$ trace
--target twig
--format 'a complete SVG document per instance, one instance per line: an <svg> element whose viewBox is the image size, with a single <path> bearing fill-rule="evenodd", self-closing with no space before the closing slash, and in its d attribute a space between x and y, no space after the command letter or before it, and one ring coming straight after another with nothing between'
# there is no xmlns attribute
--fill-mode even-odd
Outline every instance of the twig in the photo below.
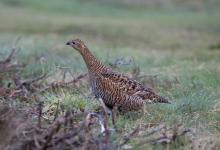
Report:
<svg viewBox="0 0 220 150"><path fill-rule="evenodd" d="M155 139L153 139L142 141L136 146L139 147L145 144L149 143L154 145L157 144L167 144L171 143L171 142L176 140L178 136L179 137L182 136L191 131L190 129L186 129L179 133L177 132L178 128L181 125L176 125L173 127L171 127L165 130L161 137L159 137ZM160 126L159 130L154 130L151 132L146 135L149 136L159 131L164 128L166 127L164 126L161 128ZM171 131L169 130L173 130L173 134L170 136L168 136L166 135L168 131Z"/></svg>
<svg viewBox="0 0 220 150"><path fill-rule="evenodd" d="M3 73L13 71L19 68L20 67L24 67L24 65L12 64L11 63L13 57L17 49L15 48L13 48L11 52L5 60L0 61L0 73Z"/></svg>
<svg viewBox="0 0 220 150"><path fill-rule="evenodd" d="M126 144L133 138L137 135L140 130L140 125L138 125L125 139L124 137L124 141L118 146L121 148Z"/></svg>
<svg viewBox="0 0 220 150"><path fill-rule="evenodd" d="M14 65L8 64L0 64L0 73L4 73L8 72L6 73L20 70L26 65L22 64L20 65L18 64Z"/></svg>
<svg viewBox="0 0 220 150"><path fill-rule="evenodd" d="M68 82L55 82L51 83L47 86L37 91L36 93L39 93L44 92L51 89L60 88L69 88L69 86L74 85L74 87L80 94L86 98L88 97L82 92L81 91L80 89L75 86L75 84L87 76L88 75L87 73L85 74L79 75L79 76L72 80Z"/></svg>
<svg viewBox="0 0 220 150"><path fill-rule="evenodd" d="M84 73L86 74L82 74L78 76L73 80L67 83L67 84L71 84L76 83L82 79L88 76L88 73Z"/></svg>
<svg viewBox="0 0 220 150"><path fill-rule="evenodd" d="M43 102L39 102L38 109L39 112L38 117L38 127L41 128L41 120L42 112Z"/></svg>
<svg viewBox="0 0 220 150"><path fill-rule="evenodd" d="M156 139L150 140L147 142L154 144L166 144L171 143L171 142L176 140L178 136L179 137L182 136L191 131L190 129L187 129L183 131L179 134L177 132L173 132L175 133L170 137L169 137L165 135Z"/></svg>
<svg viewBox="0 0 220 150"><path fill-rule="evenodd" d="M46 135L46 140L43 146L42 145L42 150L46 150L47 149L49 144L52 139L54 134L57 132L58 132L59 128L60 130L61 124L59 121L57 121L54 128L53 127L47 136Z"/></svg>
<svg viewBox="0 0 220 150"><path fill-rule="evenodd" d="M21 88L23 86L27 87L34 83L35 82L36 82L45 78L46 76L47 78L47 74L44 74L40 76L39 77L26 79L22 81L20 78L21 77L15 76L14 79L15 85L19 88Z"/></svg>
<svg viewBox="0 0 220 150"><path fill-rule="evenodd" d="M24 83L27 84L31 84L38 81L46 78L47 76L46 72L45 74L42 74L41 76L34 78L25 80L24 82L23 80L23 85Z"/></svg>
<svg viewBox="0 0 220 150"><path fill-rule="evenodd" d="M6 64L10 63L17 49L16 48L12 48L12 51L11 52L5 60L1 61L0 60L0 64Z"/></svg>
<svg viewBox="0 0 220 150"><path fill-rule="evenodd" d="M54 121L57 119L59 111L58 108L59 110L60 100L58 98L57 107L56 105L56 110L54 118Z"/></svg>
<svg viewBox="0 0 220 150"><path fill-rule="evenodd" d="M147 137L154 134L155 133L160 131L166 127L165 125L160 125L155 128L150 132L143 136Z"/></svg>

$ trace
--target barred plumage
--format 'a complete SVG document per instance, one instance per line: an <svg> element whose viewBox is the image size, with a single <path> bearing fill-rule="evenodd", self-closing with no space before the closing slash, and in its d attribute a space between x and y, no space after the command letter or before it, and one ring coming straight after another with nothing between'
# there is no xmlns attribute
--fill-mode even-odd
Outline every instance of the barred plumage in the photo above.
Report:
<svg viewBox="0 0 220 150"><path fill-rule="evenodd" d="M77 39L76 40L72 40L66 43L78 51L82 56L87 66L89 74L90 82L93 94L94 94L96 98L101 98L107 107L112 109L115 106L117 106L119 110L124 112L132 110L138 110L144 107L144 102L147 102L169 103L168 100L162 97L155 93L152 89L147 87L143 85L137 81L128 77L128 76L122 74L114 71L110 68L102 64L99 60L95 58L86 46L81 40Z"/></svg>

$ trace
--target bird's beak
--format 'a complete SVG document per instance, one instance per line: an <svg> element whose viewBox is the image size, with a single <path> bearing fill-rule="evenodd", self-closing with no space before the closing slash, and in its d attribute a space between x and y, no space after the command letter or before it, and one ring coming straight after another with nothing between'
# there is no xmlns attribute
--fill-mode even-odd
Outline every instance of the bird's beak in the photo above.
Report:
<svg viewBox="0 0 220 150"><path fill-rule="evenodd" d="M69 41L65 44L67 45L71 45L71 42Z"/></svg>

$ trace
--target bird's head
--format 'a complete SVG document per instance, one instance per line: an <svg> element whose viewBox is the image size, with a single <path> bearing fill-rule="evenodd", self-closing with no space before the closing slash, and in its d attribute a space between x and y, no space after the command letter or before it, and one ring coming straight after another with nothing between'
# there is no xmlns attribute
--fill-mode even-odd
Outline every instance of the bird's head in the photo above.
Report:
<svg viewBox="0 0 220 150"><path fill-rule="evenodd" d="M83 43L84 42L79 39L73 39L75 40L71 40L66 43L66 45L68 45L79 51L80 51L85 48L86 48L85 44Z"/></svg>

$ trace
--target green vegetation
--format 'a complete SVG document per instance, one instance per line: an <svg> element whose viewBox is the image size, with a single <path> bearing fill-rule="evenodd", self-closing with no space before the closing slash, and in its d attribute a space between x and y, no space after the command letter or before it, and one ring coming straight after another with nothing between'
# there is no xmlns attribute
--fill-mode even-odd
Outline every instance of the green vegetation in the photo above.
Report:
<svg viewBox="0 0 220 150"><path fill-rule="evenodd" d="M67 78L76 77L80 74L87 72L86 67L80 55L75 51L66 46L65 42L73 38L79 38L84 40L93 53L107 65L119 58L134 59L135 63L126 66L122 65L118 65L116 69L127 73L131 73L134 67L138 65L140 69L140 75L149 75L149 77L141 79L142 82L152 87L172 101L171 105L155 104L147 105L148 113L145 115L135 112L119 116L117 120L117 124L119 128L123 128L125 132L129 132L140 123L145 124L167 124L165 125L181 124L185 127L195 130L197 139L208 137L212 138L220 135L220 33L220 11L215 6L218 2L212 4L207 4L198 9L193 9L173 3L163 8L155 6L149 7L143 4L142 6L113 1L112 2L93 0L74 1L68 0L35 0L0 0L0 60L6 57L10 51L12 46L19 37L21 39L15 44L20 50L16 55L16 60L21 63L27 64L24 69L19 72L25 79L31 76L38 76L45 73L51 74L47 82L62 80L62 72L67 71ZM46 107L59 101L64 111L69 109L80 110L84 109L92 110L97 108L98 102L91 102L91 99L83 97L78 91L61 89L61 92L53 92L49 91L40 95L40 101L44 101ZM186 143L183 138L180 141L171 145L170 149L189 148L183 144L178 146L179 143ZM90 93L86 82L79 86L79 90L88 95ZM36 101L21 104L20 100L15 100L12 105L28 105L32 106L36 105ZM163 149L162 145L156 146L147 144L143 146L152 149ZM135 138L130 144L134 146L139 142ZM5 86L9 81L3 80L0 85Z"/></svg>

